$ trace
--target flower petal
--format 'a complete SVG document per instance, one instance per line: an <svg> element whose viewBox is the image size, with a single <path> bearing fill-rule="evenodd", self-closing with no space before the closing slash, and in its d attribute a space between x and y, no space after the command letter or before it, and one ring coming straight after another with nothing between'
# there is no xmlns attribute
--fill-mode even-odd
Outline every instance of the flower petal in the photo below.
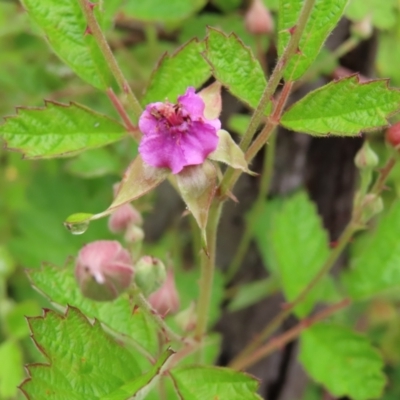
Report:
<svg viewBox="0 0 400 400"><path fill-rule="evenodd" d="M204 116L205 104L203 100L200 96L195 93L195 89L193 87L189 87L184 95L178 96L178 103L182 105L186 111L190 114L191 119L194 120L205 117Z"/></svg>

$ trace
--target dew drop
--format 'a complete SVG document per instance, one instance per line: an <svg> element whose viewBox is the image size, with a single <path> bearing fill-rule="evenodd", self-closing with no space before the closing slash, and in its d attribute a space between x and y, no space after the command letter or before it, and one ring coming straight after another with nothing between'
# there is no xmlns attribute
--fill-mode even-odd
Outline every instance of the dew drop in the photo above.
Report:
<svg viewBox="0 0 400 400"><path fill-rule="evenodd" d="M85 233L89 226L90 221L86 221L82 222L79 222L75 223L67 222L64 223L65 227L74 235L80 235L84 233Z"/></svg>

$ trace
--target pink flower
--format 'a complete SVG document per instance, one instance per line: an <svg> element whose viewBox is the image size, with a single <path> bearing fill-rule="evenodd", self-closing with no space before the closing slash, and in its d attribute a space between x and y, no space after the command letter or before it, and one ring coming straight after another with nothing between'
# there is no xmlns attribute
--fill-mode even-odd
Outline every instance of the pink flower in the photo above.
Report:
<svg viewBox="0 0 400 400"><path fill-rule="evenodd" d="M179 309L180 303L178 293L175 284L173 271L168 269L166 279L162 286L156 291L149 296L148 300L151 305L161 316L165 316L171 313L176 313Z"/></svg>
<svg viewBox="0 0 400 400"><path fill-rule="evenodd" d="M178 174L184 167L202 164L210 153L216 150L219 139L217 133L221 127L220 119L206 119L204 115L205 109L205 104L202 98L196 94L194 87L189 87L184 95L178 97L178 103L174 104L167 102L163 103L159 102L149 104L139 119L139 127L144 136L138 149L145 163L158 168L169 168L173 174Z"/></svg>
<svg viewBox="0 0 400 400"><path fill-rule="evenodd" d="M131 257L128 251L122 247L120 243L116 241L99 240L85 245L80 251L77 258L75 272L75 276L80 287L82 294L86 297L99 301L109 301L115 299L125 290L130 286L133 276L133 267Z"/></svg>

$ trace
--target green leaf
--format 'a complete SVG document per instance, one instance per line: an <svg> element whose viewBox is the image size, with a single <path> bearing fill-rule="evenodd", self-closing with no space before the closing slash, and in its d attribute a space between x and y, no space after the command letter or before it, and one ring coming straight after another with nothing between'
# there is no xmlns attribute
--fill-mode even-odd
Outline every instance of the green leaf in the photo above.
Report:
<svg viewBox="0 0 400 400"><path fill-rule="evenodd" d="M387 29L393 26L396 21L396 16L397 0L385 0L384 2L380 0L350 0L345 12L346 17L354 21L358 22L368 18L374 26L380 29Z"/></svg>
<svg viewBox="0 0 400 400"><path fill-rule="evenodd" d="M270 236L279 274L281 278L284 294L288 301L294 300L314 277L322 267L329 254L328 240L327 233L323 228L315 206L308 198L304 192L300 192L286 201L274 219ZM328 287L332 286L328 277L316 286L302 303L295 308L296 316L303 317L309 313L317 301L326 299Z"/></svg>
<svg viewBox="0 0 400 400"><path fill-rule="evenodd" d="M343 273L343 281L348 290L351 297L358 300L376 295L386 290L400 288L400 243L398 239L398 233L400 230L400 201L397 201L387 213L381 219L375 231L362 236L353 244L351 256L350 270Z"/></svg>
<svg viewBox="0 0 400 400"><path fill-rule="evenodd" d="M389 32L380 32L378 42L378 50L376 62L376 67L377 71L381 77L388 77L391 79L391 83L395 86L400 86L400 68L397 67L400 65L400 49L397 44L400 43L400 17L399 15L397 26Z"/></svg>
<svg viewBox="0 0 400 400"><path fill-rule="evenodd" d="M225 13L228 12L232 11L240 7L241 3L241 0L211 0L211 3L217 7Z"/></svg>
<svg viewBox="0 0 400 400"><path fill-rule="evenodd" d="M146 22L162 22L166 23L175 22L186 18L195 13L205 5L206 1L204 0L170 0L167 2L163 0L143 0L139 1L127 1L123 12L128 16L133 17L134 19Z"/></svg>
<svg viewBox="0 0 400 400"><path fill-rule="evenodd" d="M96 318L113 330L132 339L140 350L144 353L156 354L158 349L157 328L143 313L137 310L133 313L133 306L127 295L121 296L112 302L96 302L83 297L80 292L74 277L72 260L70 260L64 268L59 268L53 265L48 264L44 264L42 269L30 270L28 274L34 286L47 297L52 301L64 307L68 304L77 307L90 318Z"/></svg>
<svg viewBox="0 0 400 400"><path fill-rule="evenodd" d="M376 398L381 398L382 391L385 384L385 378L382 372L383 362L379 354L370 344L367 338L344 327L331 324L320 323L310 328L301 335L301 348L299 358L309 375L319 383L324 385L335 397L342 397L347 396L355 400L364 400Z"/></svg>
<svg viewBox="0 0 400 400"><path fill-rule="evenodd" d="M311 14L300 40L299 47L299 53L293 56L285 69L284 76L286 81L293 81L299 79L307 70L317 56L322 46L326 39L338 22L343 13L348 0L317 0ZM279 32L278 45L279 54L281 56L291 37L290 31L296 24L305 0L280 0L278 32Z"/></svg>
<svg viewBox="0 0 400 400"><path fill-rule="evenodd" d="M184 94L188 86L200 87L210 76L210 67L204 59L201 53L205 51L205 44L195 39L183 46L171 55L165 54L153 74L145 95L142 101L142 105L157 101L165 101L166 98L172 103L176 102L178 96Z"/></svg>
<svg viewBox="0 0 400 400"><path fill-rule="evenodd" d="M87 26L86 19L80 6L78 1L74 0L63 0L63 2L56 0L21 0L33 21L39 25L55 53L81 78L95 87L99 89L103 90L110 86L110 74L102 54L93 35L85 34ZM94 13L98 20L101 16L98 9L95 6Z"/></svg>
<svg viewBox="0 0 400 400"><path fill-rule="evenodd" d="M230 131L232 131L242 136L246 131L249 125L251 118L249 115L241 114L233 114L229 119L227 125Z"/></svg>
<svg viewBox="0 0 400 400"><path fill-rule="evenodd" d="M255 393L258 389L259 383L256 379L244 373L231 370L227 368L215 367L201 367L194 366L190 367L182 367L171 370L171 375L176 388L182 399L189 400L260 400L261 398Z"/></svg>
<svg viewBox="0 0 400 400"><path fill-rule="evenodd" d="M141 374L141 371L132 353L106 334L96 319L93 326L80 311L73 307L68 307L64 316L50 310L46 311L43 317L28 318L35 343L48 360L48 364L33 364L28 366L30 378L22 384L21 389L32 400L41 399L58 400L62 399L75 400L85 399L90 400L100 399Z"/></svg>
<svg viewBox="0 0 400 400"><path fill-rule="evenodd" d="M3 360L0 364L0 398L5 399L14 398L17 394L17 387L21 382L24 376L22 367L23 363L23 355L20 347L16 341L10 339L0 344L0 360Z"/></svg>
<svg viewBox="0 0 400 400"><path fill-rule="evenodd" d="M362 131L368 131L388 126L387 118L400 110L400 91L388 88L387 80L377 80L359 84L358 76L351 76L340 80L332 82L308 94L285 112L281 119L281 124L286 128L318 136L323 136L331 134L345 136L353 136L358 134Z"/></svg>
<svg viewBox="0 0 400 400"><path fill-rule="evenodd" d="M213 75L235 96L252 108L256 108L266 86L266 82L263 71L259 63L255 58L250 49L244 45L242 41L234 34L227 35L213 28L209 28L206 43L206 51L205 56L212 68ZM267 114L270 110L270 106L266 112Z"/></svg>
<svg viewBox="0 0 400 400"><path fill-rule="evenodd" d="M162 368L168 360L174 353L171 349L167 349L148 372L135 379L132 381L125 384L112 394L106 396L101 398L101 400L124 400L134 397L135 400L140 400L145 399L147 395L152 388L158 381L162 374Z"/></svg>
<svg viewBox="0 0 400 400"><path fill-rule="evenodd" d="M8 117L4 124L0 126L0 135L6 142L8 148L22 152L26 158L49 158L75 154L88 149L104 146L122 139L126 134L124 127L116 121L76 103L72 103L68 105L46 101L46 108L19 108L16 116Z"/></svg>
<svg viewBox="0 0 400 400"><path fill-rule="evenodd" d="M38 303L34 300L25 300L14 305L12 309L7 313L4 319L4 325L6 329L9 336L14 338L19 339L23 338L29 335L29 328L26 322L26 316L34 316L40 314L40 308Z"/></svg>
<svg viewBox="0 0 400 400"><path fill-rule="evenodd" d="M13 258L8 249L4 245L0 245L0 279L7 278L15 271L16 267L15 262Z"/></svg>

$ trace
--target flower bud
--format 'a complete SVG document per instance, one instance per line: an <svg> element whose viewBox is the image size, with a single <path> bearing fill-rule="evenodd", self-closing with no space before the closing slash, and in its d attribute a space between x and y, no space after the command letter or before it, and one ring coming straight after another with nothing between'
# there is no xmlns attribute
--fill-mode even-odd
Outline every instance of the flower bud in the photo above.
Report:
<svg viewBox="0 0 400 400"><path fill-rule="evenodd" d="M184 332L189 332L194 330L197 322L196 307L194 302L191 302L191 303L188 308L178 313L174 318L175 321L182 330Z"/></svg>
<svg viewBox="0 0 400 400"><path fill-rule="evenodd" d="M164 265L162 261L154 257L148 256L144 256L140 258L135 267L135 282L142 291L145 296L147 296L154 292L162 286L166 279L166 270Z"/></svg>
<svg viewBox="0 0 400 400"><path fill-rule="evenodd" d="M119 242L115 241L100 240L85 245L80 251L77 258L75 272L75 276L81 291L84 296L97 301L108 301L113 300L118 297L121 293L130 287L134 272L131 258L129 252L123 248Z"/></svg>
<svg viewBox="0 0 400 400"><path fill-rule="evenodd" d="M126 231L130 226L135 225L140 225L144 222L141 215L130 203L123 205L116 209L110 217L108 222L108 226L111 232L115 233L122 232Z"/></svg>
<svg viewBox="0 0 400 400"><path fill-rule="evenodd" d="M134 225L132 225L128 227L124 236L125 241L129 243L135 243L143 241L145 235L143 229L138 226Z"/></svg>
<svg viewBox="0 0 400 400"><path fill-rule="evenodd" d="M168 270L165 282L158 290L150 295L148 299L151 305L160 315L165 316L171 313L176 313L179 309L179 299L175 284L173 272L172 270Z"/></svg>
<svg viewBox="0 0 400 400"><path fill-rule="evenodd" d="M371 148L368 142L366 140L363 145L359 151L357 153L355 159L355 164L357 168L362 169L371 169L377 166L379 162L379 159L377 155Z"/></svg>
<svg viewBox="0 0 400 400"><path fill-rule="evenodd" d="M354 36L362 40L366 40L366 39L370 38L373 32L373 26L371 20L372 19L370 15L359 21L354 23L351 27L351 31Z"/></svg>
<svg viewBox="0 0 400 400"><path fill-rule="evenodd" d="M400 122L398 122L393 125L387 129L386 134L386 139L389 144L398 149L399 149L400 145Z"/></svg>
<svg viewBox="0 0 400 400"><path fill-rule="evenodd" d="M264 4L262 0L253 0L252 3L245 16L245 25L248 32L255 35L260 34L269 34L273 32L274 27L274 23L271 15L269 11Z"/></svg>

